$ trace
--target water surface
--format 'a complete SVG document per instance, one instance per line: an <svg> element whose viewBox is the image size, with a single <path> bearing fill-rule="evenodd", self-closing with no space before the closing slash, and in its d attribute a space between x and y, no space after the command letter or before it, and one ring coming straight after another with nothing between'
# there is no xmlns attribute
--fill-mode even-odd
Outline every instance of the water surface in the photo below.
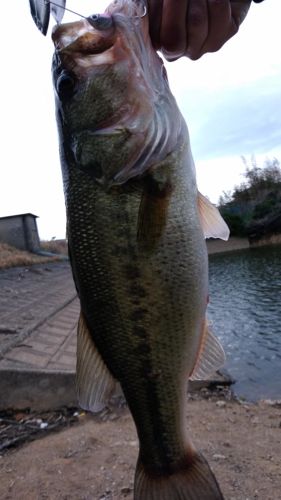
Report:
<svg viewBox="0 0 281 500"><path fill-rule="evenodd" d="M234 392L239 396L250 400L267 399L281 399L281 246L276 246L263 248L251 249L229 253L213 255L209 256L210 280L210 302L208 310L209 319L213 322L212 329L223 345L227 356L226 368L235 379Z"/></svg>

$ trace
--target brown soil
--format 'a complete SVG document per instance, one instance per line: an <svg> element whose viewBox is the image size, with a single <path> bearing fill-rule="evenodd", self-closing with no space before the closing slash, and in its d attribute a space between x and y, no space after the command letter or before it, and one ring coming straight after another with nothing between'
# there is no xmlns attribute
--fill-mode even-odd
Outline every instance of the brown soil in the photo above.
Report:
<svg viewBox="0 0 281 500"><path fill-rule="evenodd" d="M44 438L28 443L17 449L4 454L0 460L0 498L7 500L21 499L30 500L132 500L133 496L132 492L134 471L138 450L138 443L133 423L129 412L125 409L119 419L112 414L106 422L98 421L89 415L81 415L77 424L56 434L49 434ZM193 395L189 402L187 424L196 446L204 453L217 477L226 500L281 500L281 461L280 456L281 434L281 403L240 404L236 401L216 397L206 394L205 397Z"/></svg>

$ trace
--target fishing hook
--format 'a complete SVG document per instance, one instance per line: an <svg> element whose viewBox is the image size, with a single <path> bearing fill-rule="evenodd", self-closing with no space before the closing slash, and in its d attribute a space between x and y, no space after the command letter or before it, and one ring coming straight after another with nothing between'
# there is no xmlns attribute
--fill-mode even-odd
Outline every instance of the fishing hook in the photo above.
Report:
<svg viewBox="0 0 281 500"><path fill-rule="evenodd" d="M147 14L147 6L144 4L143 6L144 10L143 14L140 16L136 16L134 17L142 18L146 16Z"/></svg>

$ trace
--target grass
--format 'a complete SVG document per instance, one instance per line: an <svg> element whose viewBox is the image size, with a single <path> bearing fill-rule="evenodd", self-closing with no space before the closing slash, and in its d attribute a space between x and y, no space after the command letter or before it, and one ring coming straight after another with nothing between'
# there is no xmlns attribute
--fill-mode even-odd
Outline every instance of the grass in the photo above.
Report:
<svg viewBox="0 0 281 500"><path fill-rule="evenodd" d="M68 248L67 241L64 239L59 239L57 240L53 239L55 240L45 241L41 241L40 244L42 250L59 254L64 255L68 255Z"/></svg>
<svg viewBox="0 0 281 500"><path fill-rule="evenodd" d="M43 263L58 261L61 258L57 256L46 256L46 257L27 252L27 251L20 250L14 247L4 243L0 243L0 269L19 266L26 266Z"/></svg>

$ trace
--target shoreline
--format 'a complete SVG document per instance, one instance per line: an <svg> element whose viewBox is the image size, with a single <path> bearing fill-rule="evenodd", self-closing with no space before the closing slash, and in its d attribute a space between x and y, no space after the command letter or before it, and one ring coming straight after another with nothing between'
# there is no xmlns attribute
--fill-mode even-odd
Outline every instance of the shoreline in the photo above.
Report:
<svg viewBox="0 0 281 500"><path fill-rule="evenodd" d="M240 237L230 236L229 240L225 241L218 239L208 239L206 240L208 255L231 252L236 251L247 249L281 245L281 234L273 234L262 238L254 240L250 240L246 237Z"/></svg>
<svg viewBox="0 0 281 500"><path fill-rule="evenodd" d="M210 239L206 240L208 255L211 255L221 253L229 252L246 249L250 249L250 243L248 239L249 238L231 237L226 241L218 239Z"/></svg>

